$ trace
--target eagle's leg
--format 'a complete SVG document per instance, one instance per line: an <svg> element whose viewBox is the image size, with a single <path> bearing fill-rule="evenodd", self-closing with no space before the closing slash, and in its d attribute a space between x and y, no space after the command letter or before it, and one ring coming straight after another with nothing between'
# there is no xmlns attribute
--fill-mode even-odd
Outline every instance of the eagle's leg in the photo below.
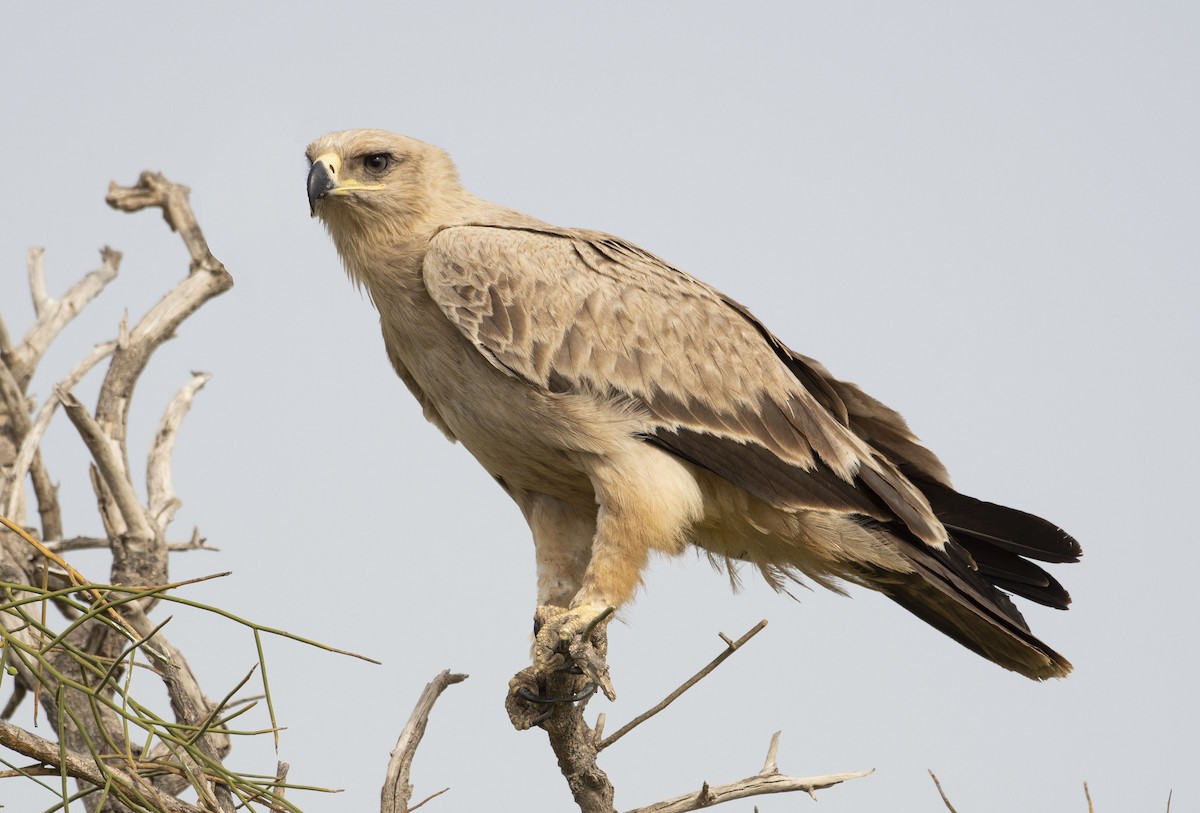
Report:
<svg viewBox="0 0 1200 813"><path fill-rule="evenodd" d="M585 461L598 508L590 520L594 535L578 589L563 612L545 614L534 647L534 666L545 669L560 668L563 654L598 685L610 699L615 698L598 640L603 639L607 622L613 611L633 597L652 549L674 554L682 550L703 510L701 491L691 471L674 457L633 437L606 454L591 456ZM550 560L539 539L539 590L543 585L541 564ZM576 508L574 531L582 530L586 526ZM575 535L572 552L579 553L581 537ZM569 510L554 515L561 524ZM545 538L552 540L560 537L542 530ZM538 597L544 605L552 590ZM572 565L584 560L572 557Z"/></svg>
<svg viewBox="0 0 1200 813"><path fill-rule="evenodd" d="M584 675L570 652L570 642L559 641L557 621L564 614L583 583L596 532L596 508L593 500L574 503L544 494L507 489L523 512L533 534L537 569L537 608L534 620L533 664L512 678L507 706L513 724L520 730L539 724L548 718L556 704L575 702L589 696L599 684ZM603 664L606 649L602 630L600 637L590 636L586 655L577 641L575 648L583 661Z"/></svg>
<svg viewBox="0 0 1200 813"><path fill-rule="evenodd" d="M537 570L537 602L539 606L569 607L582 585L586 569L591 558L591 550L596 531L595 506L577 506L544 494L526 492L514 495L531 529L534 541Z"/></svg>

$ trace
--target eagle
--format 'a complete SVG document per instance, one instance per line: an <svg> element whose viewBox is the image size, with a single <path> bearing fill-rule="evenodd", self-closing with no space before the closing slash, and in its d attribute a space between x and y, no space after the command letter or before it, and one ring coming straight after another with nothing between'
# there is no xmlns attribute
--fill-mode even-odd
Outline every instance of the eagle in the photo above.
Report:
<svg viewBox="0 0 1200 813"><path fill-rule="evenodd" d="M653 550L670 556L697 547L720 566L753 565L776 590L806 579L842 593L848 583L880 592L965 647L1007 669L1037 680L1068 675L1071 663L1032 634L1011 596L1064 610L1071 600L1065 588L1036 562L1076 562L1082 549L1070 535L1043 518L960 494L939 459L915 437L900 414L786 345L739 303L635 244L599 231L559 227L476 197L465 189L447 152L410 137L379 130L352 130L322 135L307 148L309 212L322 220L351 279L365 289L378 312L387 356L431 423L471 453L520 508L535 541L538 605L561 608L547 634L565 642L592 632L596 621L632 599Z"/></svg>

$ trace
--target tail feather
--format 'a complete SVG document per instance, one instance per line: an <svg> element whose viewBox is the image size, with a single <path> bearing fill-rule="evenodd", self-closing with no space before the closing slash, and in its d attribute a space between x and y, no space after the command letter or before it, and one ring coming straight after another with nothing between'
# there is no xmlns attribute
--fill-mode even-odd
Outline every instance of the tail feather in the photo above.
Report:
<svg viewBox="0 0 1200 813"><path fill-rule="evenodd" d="M1010 598L978 570L974 570L965 552L952 543L942 552L923 545L905 544L902 549L914 572L904 574L876 572L865 574L871 584L898 604L965 647L1005 668L1037 680L1066 676L1072 669L1070 662L1031 633L1022 615Z"/></svg>
<svg viewBox="0 0 1200 813"><path fill-rule="evenodd" d="M1017 555L1052 563L1077 562L1082 552L1078 542L1055 524L1032 514L970 497L929 479L907 466L901 466L902 472L913 481L926 497L938 518L952 535L961 540L970 539Z"/></svg>
<svg viewBox="0 0 1200 813"><path fill-rule="evenodd" d="M1006 668L1035 679L1066 676L1072 668L1068 660L1034 636L1008 593L1057 609L1066 609L1072 600L1061 584L1030 558L1046 562L1075 562L1082 553L1077 541L1052 523L1028 513L968 497L910 471L905 473L920 488L951 536L943 551L918 542L900 523L866 523L887 536L912 567L911 573L885 573L874 569L863 574L871 585L915 615L969 649Z"/></svg>

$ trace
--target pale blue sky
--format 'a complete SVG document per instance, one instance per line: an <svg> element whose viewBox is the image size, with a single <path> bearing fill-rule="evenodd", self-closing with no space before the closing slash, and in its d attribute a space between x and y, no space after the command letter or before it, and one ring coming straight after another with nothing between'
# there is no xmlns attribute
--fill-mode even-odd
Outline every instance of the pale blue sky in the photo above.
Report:
<svg viewBox="0 0 1200 813"><path fill-rule="evenodd" d="M418 796L452 786L429 810L569 810L569 796L541 732L513 733L501 708L507 680L525 662L534 593L532 548L519 513L474 462L430 427L386 363L372 306L348 283L304 196L304 145L326 130L368 126L398 130L448 148L473 192L555 223L608 230L638 243L741 300L788 343L900 410L947 465L963 492L1051 517L1083 542L1084 563L1055 569L1076 600L1069 614L1029 608L1033 629L1076 663L1071 679L1039 686L984 662L876 595L797 591L798 604L749 578L738 596L701 560L658 561L611 641L617 704L595 703L614 727L647 707L720 650L717 630L736 636L764 616L772 623L756 642L655 721L602 756L625 809L758 771L771 733L782 728L781 769L799 775L875 767L876 775L821 794L822 812L940 809L925 768L936 770L959 810L1082 810L1085 778L1100 810L1160 810L1173 787L1177 810L1196 806L1196 602L1197 319L1200 218L1200 9L1185 2L484 4L347 3L31 4L8 8L0 60L0 139L5 181L0 208L0 304L14 334L31 319L24 283L25 247L43 244L52 293L94 266L103 243L126 252L120 277L63 337L32 387L40 399L91 344L111 336L124 308L136 318L186 269L183 247L153 214L117 215L102 204L109 180L130 183L147 167L187 184L212 248L237 280L159 352L138 390L131 431L140 458L164 403L194 368L215 374L186 423L176 456L181 536L194 522L222 552L174 559L175 577L233 569L233 577L194 589L192 596L385 661L379 668L276 641L267 650L292 781L347 788L341 796L296 797L310 812L375 809L388 752L423 684L444 667L472 674L439 703L414 770ZM210 696L221 697L255 660L248 637L229 647L205 618L178 616L167 631L189 654ZM47 442L71 534L97 531L79 443L62 421ZM267 742L237 748L230 763L267 774L276 760ZM54 801L6 780L0 797L13 811L38 810ZM760 811L787 811L807 801L764 796ZM80 558L101 579L102 558Z"/></svg>

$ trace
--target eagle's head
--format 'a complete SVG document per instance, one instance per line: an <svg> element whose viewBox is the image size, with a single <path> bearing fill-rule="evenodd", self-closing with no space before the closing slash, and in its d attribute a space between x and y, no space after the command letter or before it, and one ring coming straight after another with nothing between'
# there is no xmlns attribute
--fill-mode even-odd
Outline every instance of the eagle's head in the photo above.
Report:
<svg viewBox="0 0 1200 813"><path fill-rule="evenodd" d="M326 134L309 145L306 154L311 166L306 184L311 215L321 217L332 231L352 225L360 227L384 222L390 230L402 230L417 226L462 194L457 171L450 157L441 149L409 137L380 130L349 130Z"/></svg>
<svg viewBox="0 0 1200 813"><path fill-rule="evenodd" d="M470 197L461 187L455 165L444 150L409 137L380 130L349 130L326 134L310 144L306 152L310 165L307 181L307 194L312 216L322 218L351 276L357 283L373 288L378 276L422 251L423 244L438 228L462 218L460 212Z"/></svg>

